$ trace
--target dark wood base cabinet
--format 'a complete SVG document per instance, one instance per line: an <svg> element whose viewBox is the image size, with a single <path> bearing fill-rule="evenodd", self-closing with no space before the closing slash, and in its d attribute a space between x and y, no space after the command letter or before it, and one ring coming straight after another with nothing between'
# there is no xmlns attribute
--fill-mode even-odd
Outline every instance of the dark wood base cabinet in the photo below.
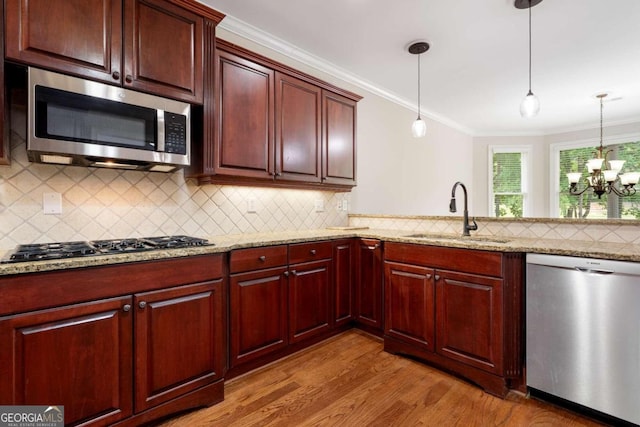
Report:
<svg viewBox="0 0 640 427"><path fill-rule="evenodd" d="M351 327L351 285L352 247L350 239L337 242L325 241L233 250L230 257L230 368L225 378L231 378L271 362L327 338ZM335 265L339 273L333 273Z"/></svg>
<svg viewBox="0 0 640 427"><path fill-rule="evenodd" d="M504 397L508 389L521 387L523 380L523 331L522 324L523 302L523 254L503 253L408 244L386 243L385 248L385 351L409 355L435 364L476 383L490 393Z"/></svg>
<svg viewBox="0 0 640 427"><path fill-rule="evenodd" d="M383 332L383 327L384 323L383 318L384 313L383 308L384 296L383 281L382 258L383 250L381 240L361 238L356 240L356 259L355 320L358 327L366 331L375 335L381 336Z"/></svg>
<svg viewBox="0 0 640 427"><path fill-rule="evenodd" d="M194 407L210 405L222 400L226 347L224 255L215 255L31 274L0 278L0 292L4 298L0 311L0 336L3 344L0 349L0 405L64 405L66 425L110 425L116 423L136 425Z"/></svg>

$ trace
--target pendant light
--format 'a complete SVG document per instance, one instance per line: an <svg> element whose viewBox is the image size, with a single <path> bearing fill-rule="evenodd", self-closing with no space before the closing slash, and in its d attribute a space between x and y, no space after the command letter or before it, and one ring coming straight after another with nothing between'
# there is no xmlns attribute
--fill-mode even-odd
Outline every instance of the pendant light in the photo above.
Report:
<svg viewBox="0 0 640 427"><path fill-rule="evenodd" d="M420 82L421 78L420 73L420 55L429 50L430 46L427 42L415 42L408 47L409 54L410 53L418 56L418 106L417 111L418 115L416 120L412 123L412 133L415 138L420 138L426 136L426 123L421 119L420 108Z"/></svg>
<svg viewBox="0 0 640 427"><path fill-rule="evenodd" d="M516 0L514 6L519 9L529 8L529 85L529 91L523 100L520 105L520 113L523 117L528 118L536 116L540 109L540 103L538 98L531 90L532 49L531 47L532 43L531 20L531 8L541 2L543 0Z"/></svg>

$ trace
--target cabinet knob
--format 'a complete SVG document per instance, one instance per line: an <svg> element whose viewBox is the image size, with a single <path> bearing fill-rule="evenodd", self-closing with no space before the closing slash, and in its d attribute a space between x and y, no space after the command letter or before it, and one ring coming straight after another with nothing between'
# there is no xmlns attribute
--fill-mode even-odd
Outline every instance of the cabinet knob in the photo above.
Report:
<svg viewBox="0 0 640 427"><path fill-rule="evenodd" d="M290 276L289 275L289 272L287 271L286 271L282 274L286 277Z"/></svg>
<svg viewBox="0 0 640 427"><path fill-rule="evenodd" d="M260 256L259 259L258 257L259 261L264 262L266 261L266 256L262 255L264 256Z"/></svg>
<svg viewBox="0 0 640 427"><path fill-rule="evenodd" d="M292 270L291 273L293 276L296 276L297 274L296 270Z"/></svg>
<svg viewBox="0 0 640 427"><path fill-rule="evenodd" d="M375 250L377 249L379 245L377 244L375 245L366 247L370 250Z"/></svg>
<svg viewBox="0 0 640 427"><path fill-rule="evenodd" d="M126 75L125 77L125 81L128 83L130 83L134 80L133 79L131 75Z"/></svg>
<svg viewBox="0 0 640 427"><path fill-rule="evenodd" d="M317 253L315 249L311 249L313 250L310 250L310 254L312 255L316 255L316 253Z"/></svg>
<svg viewBox="0 0 640 427"><path fill-rule="evenodd" d="M138 305L140 307L138 308L144 309L147 305L148 304L144 301L140 301Z"/></svg>
<svg viewBox="0 0 640 427"><path fill-rule="evenodd" d="M281 176L282 175L281 172L277 172L276 171L275 176Z"/></svg>
<svg viewBox="0 0 640 427"><path fill-rule="evenodd" d="M435 281L438 281L440 279L440 275L435 275L435 278L434 276Z"/></svg>
<svg viewBox="0 0 640 427"><path fill-rule="evenodd" d="M129 312L131 308L131 305L129 304L125 304L122 309L123 309L124 312Z"/></svg>
<svg viewBox="0 0 640 427"><path fill-rule="evenodd" d="M120 78L120 73L118 71L114 71L112 74L113 79L115 80L119 80Z"/></svg>

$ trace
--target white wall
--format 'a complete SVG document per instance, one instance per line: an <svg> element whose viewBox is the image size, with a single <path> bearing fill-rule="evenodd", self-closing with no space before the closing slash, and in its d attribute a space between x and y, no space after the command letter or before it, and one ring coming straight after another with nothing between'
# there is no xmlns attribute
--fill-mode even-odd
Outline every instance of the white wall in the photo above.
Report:
<svg viewBox="0 0 640 427"><path fill-rule="evenodd" d="M472 137L435 121L423 117L427 123L427 137L415 140L411 134L411 125L416 117L416 112L317 70L224 29L220 28L217 32L218 37L261 54L363 96L358 105L358 142L357 187L352 191L350 212L357 213L423 215L447 215L451 189L455 181L463 181L471 192L475 191L472 182L473 151Z"/></svg>

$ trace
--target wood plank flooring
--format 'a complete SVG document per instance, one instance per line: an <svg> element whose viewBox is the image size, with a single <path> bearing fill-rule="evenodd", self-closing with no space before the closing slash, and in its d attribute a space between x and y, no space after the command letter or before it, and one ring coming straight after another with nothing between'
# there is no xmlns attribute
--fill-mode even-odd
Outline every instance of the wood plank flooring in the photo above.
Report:
<svg viewBox="0 0 640 427"><path fill-rule="evenodd" d="M596 426L600 424L558 407L513 393L503 400L487 394L475 386L423 364L383 352L381 340L354 329L291 356L227 382L225 386L225 401L220 404L165 421L164 427L190 426L378 426Z"/></svg>

